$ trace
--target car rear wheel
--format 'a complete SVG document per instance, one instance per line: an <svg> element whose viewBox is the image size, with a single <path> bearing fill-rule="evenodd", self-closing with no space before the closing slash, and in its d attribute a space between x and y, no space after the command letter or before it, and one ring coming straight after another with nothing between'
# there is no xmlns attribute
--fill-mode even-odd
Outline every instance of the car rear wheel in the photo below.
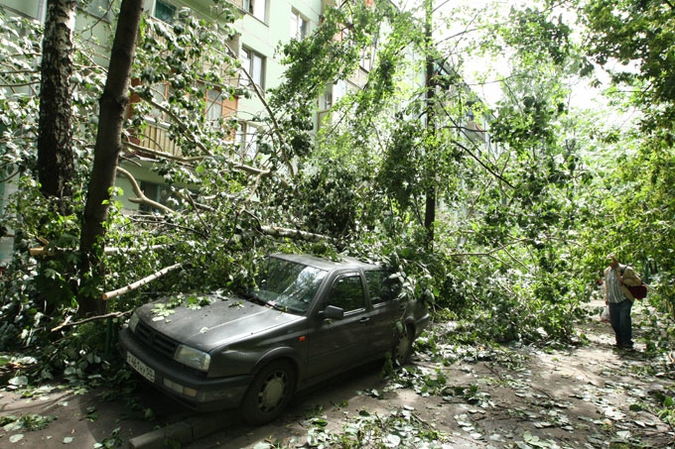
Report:
<svg viewBox="0 0 675 449"><path fill-rule="evenodd" d="M414 337L414 331L411 325L407 325L399 334L393 349L394 361L398 366L402 366L409 362L412 352L412 348Z"/></svg>
<svg viewBox="0 0 675 449"><path fill-rule="evenodd" d="M256 375L245 396L242 405L242 412L246 420L250 423L256 425L267 423L278 417L289 401L293 393L295 382L295 372L291 364L285 361L277 361L267 365Z"/></svg>

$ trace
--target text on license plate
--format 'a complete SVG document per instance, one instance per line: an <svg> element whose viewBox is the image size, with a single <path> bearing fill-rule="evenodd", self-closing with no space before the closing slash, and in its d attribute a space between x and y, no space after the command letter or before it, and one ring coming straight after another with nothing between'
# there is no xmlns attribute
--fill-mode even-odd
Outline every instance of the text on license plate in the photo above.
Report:
<svg viewBox="0 0 675 449"><path fill-rule="evenodd" d="M154 382L155 380L155 371L140 360L131 353L127 351L126 361L132 368L149 381Z"/></svg>

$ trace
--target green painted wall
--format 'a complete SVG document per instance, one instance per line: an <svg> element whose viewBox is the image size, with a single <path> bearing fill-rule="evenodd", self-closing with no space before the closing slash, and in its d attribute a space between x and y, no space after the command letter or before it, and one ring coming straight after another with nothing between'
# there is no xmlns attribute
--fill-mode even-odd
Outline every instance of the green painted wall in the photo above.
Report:
<svg viewBox="0 0 675 449"><path fill-rule="evenodd" d="M43 20L46 9L46 0L0 0L0 5L4 5L8 13L12 15L21 15L39 20Z"/></svg>
<svg viewBox="0 0 675 449"><path fill-rule="evenodd" d="M249 14L245 14L240 20L235 23L235 27L241 34L240 41L242 45L259 53L266 57L265 85L266 89L278 86L284 71L284 67L279 62L275 55L275 51L279 43L289 41L291 36L291 14L294 9L309 21L309 28L310 32L318 26L319 18L322 12L322 0L267 0L267 20L263 22ZM245 120L264 110L263 105L255 96L249 99L240 99L239 105L240 117Z"/></svg>

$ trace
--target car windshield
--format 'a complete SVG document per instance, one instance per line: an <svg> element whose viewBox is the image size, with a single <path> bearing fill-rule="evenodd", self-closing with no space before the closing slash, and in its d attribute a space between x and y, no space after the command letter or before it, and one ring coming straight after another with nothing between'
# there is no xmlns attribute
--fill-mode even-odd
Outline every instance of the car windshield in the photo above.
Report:
<svg viewBox="0 0 675 449"><path fill-rule="evenodd" d="M324 270L291 261L270 257L264 265L263 269L257 278L257 289L252 293L258 298L273 307L295 314L304 314L308 309L310 304L327 272Z"/></svg>

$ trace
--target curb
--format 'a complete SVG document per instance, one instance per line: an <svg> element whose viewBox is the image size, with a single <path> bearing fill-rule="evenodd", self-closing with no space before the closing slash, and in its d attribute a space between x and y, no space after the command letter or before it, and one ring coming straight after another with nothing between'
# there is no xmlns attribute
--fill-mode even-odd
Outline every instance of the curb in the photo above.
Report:
<svg viewBox="0 0 675 449"><path fill-rule="evenodd" d="M223 424L223 417L215 412L212 416L194 416L183 421L178 422L133 438L129 440L129 449L161 449L168 447L167 440L183 444L187 444L214 432L220 429Z"/></svg>

